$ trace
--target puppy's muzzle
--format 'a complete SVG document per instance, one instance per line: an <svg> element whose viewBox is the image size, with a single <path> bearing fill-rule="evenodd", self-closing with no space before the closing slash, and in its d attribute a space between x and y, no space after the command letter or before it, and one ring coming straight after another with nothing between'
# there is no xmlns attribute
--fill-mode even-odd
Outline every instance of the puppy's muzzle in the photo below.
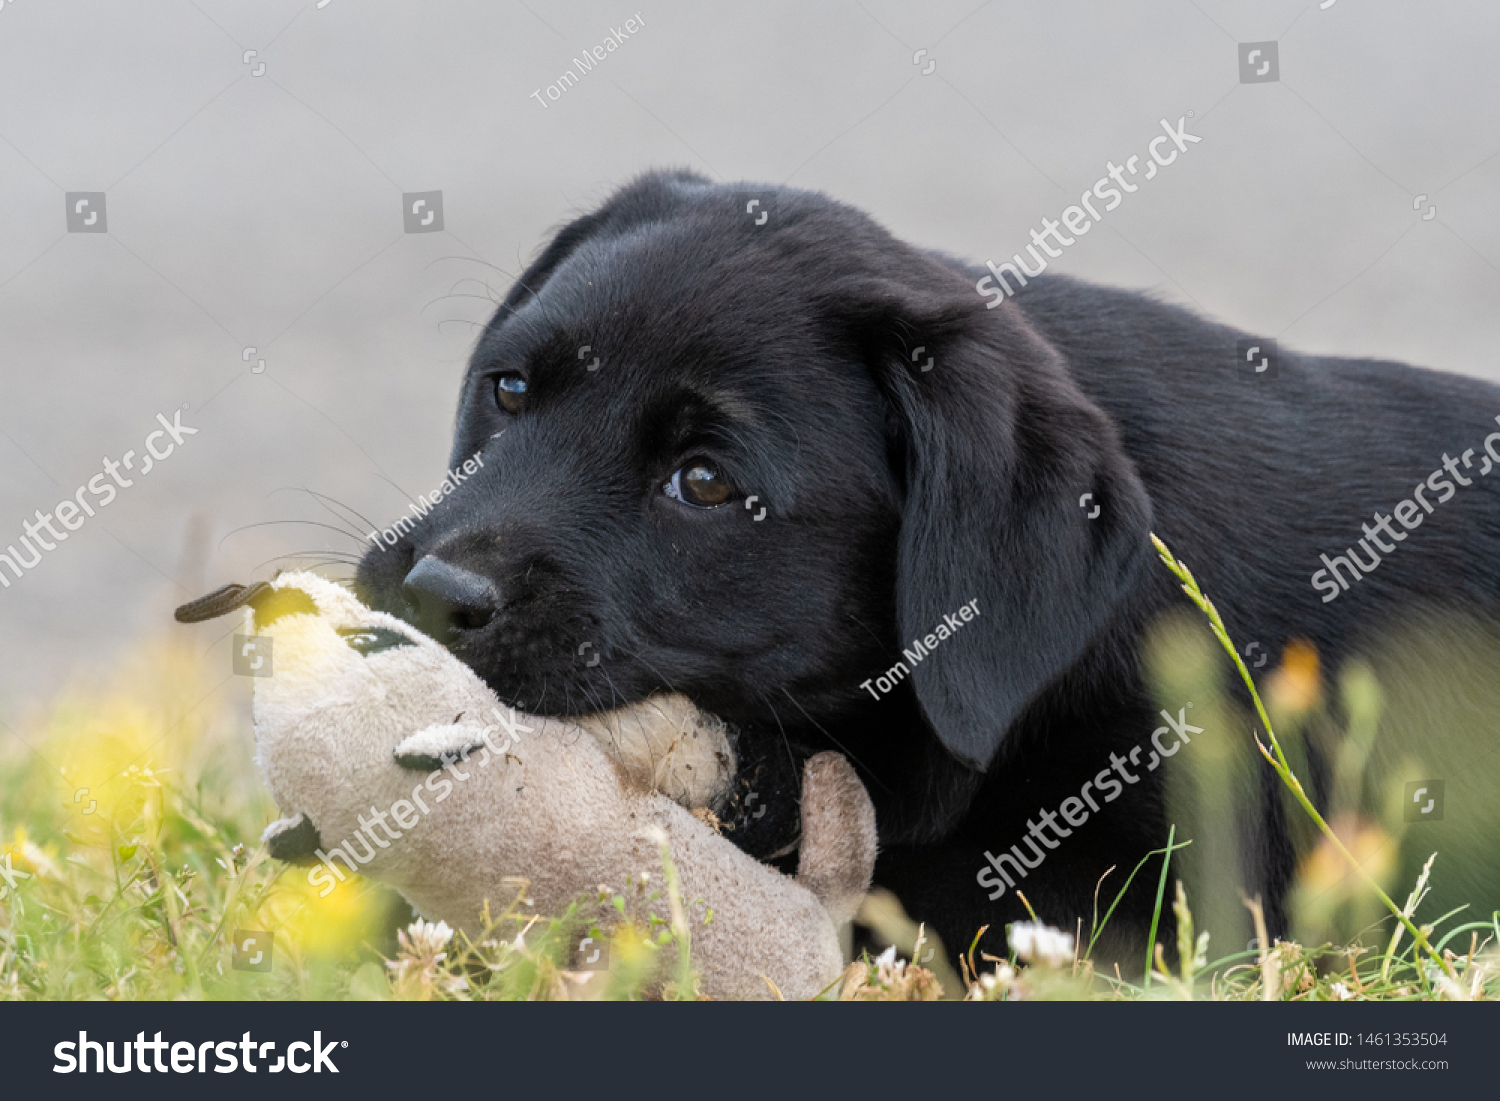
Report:
<svg viewBox="0 0 1500 1101"><path fill-rule="evenodd" d="M441 643L452 643L462 632L477 630L487 625L499 610L497 596L490 580L428 554L407 574L402 587L403 596L416 612L416 625L424 632Z"/></svg>

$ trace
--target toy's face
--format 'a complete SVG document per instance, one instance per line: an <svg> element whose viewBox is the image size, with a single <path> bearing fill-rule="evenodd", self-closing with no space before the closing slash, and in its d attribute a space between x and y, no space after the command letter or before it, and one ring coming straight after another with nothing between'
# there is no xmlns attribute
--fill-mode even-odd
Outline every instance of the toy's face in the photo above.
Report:
<svg viewBox="0 0 1500 1101"><path fill-rule="evenodd" d="M358 713L374 714L397 710L406 722L436 722L441 711L440 700L410 696L388 699L392 686L410 681L420 672L430 688L448 681L471 686L478 682L442 648L404 622L363 607L338 585L307 574L279 581L276 591L247 612L247 633L270 638L271 675L255 680L257 708L269 707L306 716L337 710L342 725L350 725Z"/></svg>
<svg viewBox="0 0 1500 1101"><path fill-rule="evenodd" d="M286 815L304 814L310 823L295 836L269 840L273 854L283 859L308 858L346 820L372 800L377 803L411 787L410 773L398 759L398 747L415 732L438 726L448 727L468 715L479 721L493 698L474 674L445 650L402 621L366 609L344 590L321 578L301 575L280 581L276 593L259 600L247 619L247 632L271 637L271 675L255 680L255 712L258 759L272 793Z"/></svg>
<svg viewBox="0 0 1500 1101"><path fill-rule="evenodd" d="M313 574L286 574L248 599L247 632L271 638L271 675L254 680L258 762L283 815L263 835L272 857L358 871L433 899L432 891L460 890L469 879L454 860L487 859L496 868L548 868L552 849L571 828L597 838L589 818L617 805L624 784L659 791L689 807L721 806L736 767L723 726L701 714L680 696L647 701L628 711L590 718L587 726L512 711L456 656L406 623L366 608L340 587Z"/></svg>

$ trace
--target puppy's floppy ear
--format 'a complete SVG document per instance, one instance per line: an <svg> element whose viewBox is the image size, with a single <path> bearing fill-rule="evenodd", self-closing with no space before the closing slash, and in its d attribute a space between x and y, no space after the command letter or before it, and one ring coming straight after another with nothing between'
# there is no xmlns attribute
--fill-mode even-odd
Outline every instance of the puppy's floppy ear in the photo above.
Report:
<svg viewBox="0 0 1500 1101"><path fill-rule="evenodd" d="M946 622L952 634L912 668L912 681L925 715L948 750L974 769L989 765L1006 731L1033 697L1081 656L1133 584L1149 550L1151 504L1112 422L1074 383L1060 354L1030 324L1014 302L990 312L969 283L951 269L923 257L909 277L887 278L854 294L863 317L861 342L893 409L906 492L900 533L896 608L902 643L925 638ZM951 617L972 601L978 616L954 631Z"/></svg>

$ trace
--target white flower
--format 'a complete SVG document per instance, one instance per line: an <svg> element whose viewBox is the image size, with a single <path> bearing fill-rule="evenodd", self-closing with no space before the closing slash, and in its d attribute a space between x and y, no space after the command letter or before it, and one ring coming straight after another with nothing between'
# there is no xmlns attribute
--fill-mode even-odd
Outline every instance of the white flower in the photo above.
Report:
<svg viewBox="0 0 1500 1101"><path fill-rule="evenodd" d="M419 919L407 927L398 937L411 956L441 961L445 954L443 950L453 937L453 930L444 922L432 923Z"/></svg>
<svg viewBox="0 0 1500 1101"><path fill-rule="evenodd" d="M398 932L399 954L396 960L387 962L398 996L427 999L435 990L455 995L463 993L465 982L461 976L447 974L442 966L447 954L444 950L453 937L453 930L443 922L432 923L420 919Z"/></svg>
<svg viewBox="0 0 1500 1101"><path fill-rule="evenodd" d="M1008 927L1008 943L1019 959L1029 963L1036 962L1059 968L1073 959L1074 951L1074 935L1038 922L1017 922Z"/></svg>
<svg viewBox="0 0 1500 1101"><path fill-rule="evenodd" d="M880 954L874 961L876 972L875 980L878 984L889 987L899 984L904 977L907 965L906 961L897 959L896 948L893 944Z"/></svg>
<svg viewBox="0 0 1500 1101"><path fill-rule="evenodd" d="M1340 1001L1351 1000L1353 995L1349 988L1342 982L1334 981L1330 987L1336 999Z"/></svg>
<svg viewBox="0 0 1500 1101"><path fill-rule="evenodd" d="M1017 983L1018 975L1007 961L995 961L990 957L985 957L995 964L992 973L978 974L966 993L965 1000L1010 1000L1025 996L1024 987Z"/></svg>

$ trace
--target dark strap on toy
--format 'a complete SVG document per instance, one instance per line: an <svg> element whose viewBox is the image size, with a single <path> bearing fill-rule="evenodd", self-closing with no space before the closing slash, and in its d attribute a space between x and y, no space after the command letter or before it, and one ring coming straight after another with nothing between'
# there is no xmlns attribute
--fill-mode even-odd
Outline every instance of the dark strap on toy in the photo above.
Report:
<svg viewBox="0 0 1500 1101"><path fill-rule="evenodd" d="M176 621L183 623L198 623L223 616L253 602L272 588L267 582L257 582L249 586L230 583L213 592L177 608L174 614Z"/></svg>

